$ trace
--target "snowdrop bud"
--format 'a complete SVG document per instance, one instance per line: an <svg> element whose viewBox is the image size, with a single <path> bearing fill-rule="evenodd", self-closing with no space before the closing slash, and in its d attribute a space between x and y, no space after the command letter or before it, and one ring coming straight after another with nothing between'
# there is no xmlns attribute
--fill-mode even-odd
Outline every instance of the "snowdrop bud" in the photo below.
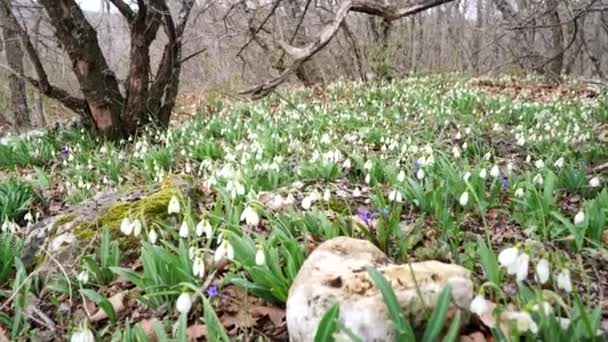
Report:
<svg viewBox="0 0 608 342"><path fill-rule="evenodd" d="M544 164L543 160L539 160L541 159L537 160L536 160L534 164L536 168L540 169L544 168Z"/></svg>
<svg viewBox="0 0 608 342"><path fill-rule="evenodd" d="M397 177L397 181L399 182L403 182L404 181L406 176L404 171L402 170L401 170Z"/></svg>
<svg viewBox="0 0 608 342"><path fill-rule="evenodd" d="M529 265L529 257L526 253L522 253L522 254L518 256L517 262L516 279L517 282L520 282L526 279L528 275Z"/></svg>
<svg viewBox="0 0 608 342"><path fill-rule="evenodd" d="M470 310L471 312L476 314L479 316L481 316L488 312L488 306L487 302L483 296L479 294L471 301L470 306Z"/></svg>
<svg viewBox="0 0 608 342"><path fill-rule="evenodd" d="M400 191L396 190L392 190L389 194L388 197L389 201L394 202L401 202L402 200L402 196Z"/></svg>
<svg viewBox="0 0 608 342"><path fill-rule="evenodd" d="M168 205L168 214L179 214L180 210L180 205L178 200L176 196L172 196Z"/></svg>
<svg viewBox="0 0 608 342"><path fill-rule="evenodd" d="M312 200L309 196L305 196L307 197L304 197L301 203L302 208L306 210L309 210L312 206Z"/></svg>
<svg viewBox="0 0 608 342"><path fill-rule="evenodd" d="M574 220L574 224L577 225L583 223L585 220L585 215L583 211L580 211L575 215Z"/></svg>
<svg viewBox="0 0 608 342"><path fill-rule="evenodd" d="M158 236L154 229L152 229L148 234L148 240L151 244L155 244L157 240Z"/></svg>
<svg viewBox="0 0 608 342"><path fill-rule="evenodd" d="M416 173L416 175L417 179L421 180L424 179L425 175L425 173L423 169L421 168L420 167Z"/></svg>
<svg viewBox="0 0 608 342"><path fill-rule="evenodd" d="M323 200L326 202L329 202L331 198L331 191L328 189L327 188L324 192L323 196Z"/></svg>
<svg viewBox="0 0 608 342"><path fill-rule="evenodd" d="M490 173L492 177L498 177L500 175L500 171L498 166L496 165L494 165L491 170Z"/></svg>
<svg viewBox="0 0 608 342"><path fill-rule="evenodd" d="M517 248L515 247L511 247L503 250L499 253L498 257L498 261L500 265L507 268L511 265L515 263L518 257L519 252Z"/></svg>
<svg viewBox="0 0 608 342"><path fill-rule="evenodd" d="M89 273L85 270L84 270L77 275L77 279L80 283L84 284L88 283L89 279Z"/></svg>
<svg viewBox="0 0 608 342"><path fill-rule="evenodd" d="M469 195L467 191L466 191L464 192L463 192L459 199L459 201L460 205L464 207L465 206L467 205L469 199Z"/></svg>
<svg viewBox="0 0 608 342"><path fill-rule="evenodd" d="M536 266L536 279L540 284L544 284L548 281L550 273L550 266L549 262L545 259L544 258L540 260Z"/></svg>
<svg viewBox="0 0 608 342"><path fill-rule="evenodd" d="M479 177L483 179L485 179L487 176L487 172L485 168L482 168L479 173Z"/></svg>
<svg viewBox="0 0 608 342"><path fill-rule="evenodd" d="M543 185L544 181L544 180L541 174L537 174L533 179L533 182L539 185Z"/></svg>
<svg viewBox="0 0 608 342"><path fill-rule="evenodd" d="M85 327L81 327L81 330L78 331L73 334L70 339L70 342L95 342L95 338L91 330Z"/></svg>
<svg viewBox="0 0 608 342"><path fill-rule="evenodd" d="M133 227L131 222L129 218L124 218L121 223L120 227L120 231L125 235L129 235L132 233Z"/></svg>
<svg viewBox="0 0 608 342"><path fill-rule="evenodd" d="M185 222L187 221L183 221L182 225L180 227L179 232L179 236L182 238L187 238L189 233L189 228L187 223Z"/></svg>
<svg viewBox="0 0 608 342"><path fill-rule="evenodd" d="M190 310L192 306L192 301L191 296L187 293L181 293L176 302L176 307L177 311L181 314L187 314Z"/></svg>
<svg viewBox="0 0 608 342"><path fill-rule="evenodd" d="M371 177L369 173L367 175L366 173L365 179L365 183L368 184L370 183L371 179Z"/></svg>
<svg viewBox="0 0 608 342"><path fill-rule="evenodd" d="M519 188L515 191L514 196L520 198L524 196L524 190L521 188Z"/></svg>
<svg viewBox="0 0 608 342"><path fill-rule="evenodd" d="M256 265L261 266L265 264L265 254L263 250L262 248L258 249L256 253L255 258Z"/></svg>
<svg viewBox="0 0 608 342"><path fill-rule="evenodd" d="M554 166L557 168L561 168L563 167L565 162L563 157L560 157L559 159L554 162Z"/></svg>
<svg viewBox="0 0 608 342"><path fill-rule="evenodd" d="M467 171L463 176L463 180L466 182L468 182L469 178L470 180L471 173Z"/></svg>
<svg viewBox="0 0 608 342"><path fill-rule="evenodd" d="M259 216L255 210L255 209L250 206L247 206L243 211L240 217L240 221L245 221L247 225L252 226L256 226L259 224L260 220Z"/></svg>
<svg viewBox="0 0 608 342"><path fill-rule="evenodd" d="M598 177L597 176L592 178L591 178L589 182L589 186L593 188L599 187L600 185L600 181Z"/></svg>
<svg viewBox="0 0 608 342"><path fill-rule="evenodd" d="M570 275L570 273L568 269L562 269L560 273L556 276L557 284L558 288L562 289L567 292L570 293L572 290L572 285Z"/></svg>

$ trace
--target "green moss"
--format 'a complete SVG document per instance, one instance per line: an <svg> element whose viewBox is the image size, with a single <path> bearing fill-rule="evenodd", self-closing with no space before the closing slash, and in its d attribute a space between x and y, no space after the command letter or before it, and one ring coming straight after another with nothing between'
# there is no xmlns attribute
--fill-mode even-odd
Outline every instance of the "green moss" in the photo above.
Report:
<svg viewBox="0 0 608 342"><path fill-rule="evenodd" d="M129 249L137 246L137 239L123 236L120 232L120 224L125 217L136 218L142 219L146 222L161 221L168 217L167 206L172 196L180 196L179 188L169 181L163 183L159 191L141 199L131 202L119 203L111 207L103 214L97 217L97 222L82 222L77 224L74 230L75 236L80 240L90 240L96 235L97 227L109 226L111 236L119 242L121 249Z"/></svg>
<svg viewBox="0 0 608 342"><path fill-rule="evenodd" d="M328 204L329 208L333 211L340 214L349 214L353 211L352 210L348 202L344 200L337 198L333 197L329 200Z"/></svg>
<svg viewBox="0 0 608 342"><path fill-rule="evenodd" d="M52 227L55 228L56 228L70 222L74 221L75 217L75 215L71 214L66 214L59 218L54 222Z"/></svg>

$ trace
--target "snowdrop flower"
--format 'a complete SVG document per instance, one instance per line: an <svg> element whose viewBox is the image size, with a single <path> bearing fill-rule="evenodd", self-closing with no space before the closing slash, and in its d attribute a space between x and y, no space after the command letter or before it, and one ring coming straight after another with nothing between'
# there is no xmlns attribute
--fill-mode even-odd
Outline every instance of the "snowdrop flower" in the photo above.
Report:
<svg viewBox="0 0 608 342"><path fill-rule="evenodd" d="M140 220L138 218L131 223L133 234L133 236L137 237L140 235L142 228L142 224Z"/></svg>
<svg viewBox="0 0 608 342"><path fill-rule="evenodd" d="M529 313L525 312L507 312L507 318L510 320L515 320L517 328L520 333L524 333L529 331L535 335L538 331L538 326L534 321Z"/></svg>
<svg viewBox="0 0 608 342"><path fill-rule="evenodd" d="M129 218L124 218L121 223L120 227L120 231L125 235L130 235L132 232L133 228L132 223Z"/></svg>
<svg viewBox="0 0 608 342"><path fill-rule="evenodd" d="M525 253L523 253L518 256L516 263L517 263L516 276L516 282L520 282L526 279L528 275L529 263L529 255Z"/></svg>
<svg viewBox="0 0 608 342"><path fill-rule="evenodd" d="M233 260L234 258L234 250L231 244L229 243L227 243L226 250L226 256L229 260Z"/></svg>
<svg viewBox="0 0 608 342"><path fill-rule="evenodd" d="M189 233L189 228L187 223L185 222L187 221L183 221L181 226L180 227L179 232L179 236L182 238L187 238Z"/></svg>
<svg viewBox="0 0 608 342"><path fill-rule="evenodd" d="M157 240L158 236L155 230L153 228L148 234L148 240L151 244L155 244Z"/></svg>
<svg viewBox="0 0 608 342"><path fill-rule="evenodd" d="M176 196L172 196L169 202L168 207L168 214L179 214L180 210L180 204Z"/></svg>
<svg viewBox="0 0 608 342"><path fill-rule="evenodd" d="M261 266L265 264L265 254L263 250L264 249L259 248L256 253L255 258L256 265Z"/></svg>
<svg viewBox="0 0 608 342"><path fill-rule="evenodd" d="M259 224L260 220L259 216L255 210L251 206L247 206L243 211L240 217L240 221L245 221L247 225L252 226L256 226Z"/></svg>
<svg viewBox="0 0 608 342"><path fill-rule="evenodd" d="M493 177L498 177L500 174L499 166L495 165L491 168L490 173L490 175Z"/></svg>
<svg viewBox="0 0 608 342"><path fill-rule="evenodd" d="M599 187L600 185L600 181L598 177L597 176L592 178L591 178L589 182L589 186L593 188Z"/></svg>
<svg viewBox="0 0 608 342"><path fill-rule="evenodd" d="M312 200L309 196L305 196L307 197L304 197L301 203L301 207L306 210L309 210L312 206Z"/></svg>
<svg viewBox="0 0 608 342"><path fill-rule="evenodd" d="M420 167L416 173L416 175L417 179L421 180L424 179L425 175L425 173L423 169L421 168Z"/></svg>
<svg viewBox="0 0 608 342"><path fill-rule="evenodd" d="M548 281L550 273L550 266L549 262L545 259L543 258L537 263L536 268L536 279L540 284L544 284Z"/></svg>
<svg viewBox="0 0 608 342"><path fill-rule="evenodd" d="M404 181L406 176L404 171L402 170L401 170L397 177L397 181L399 182L403 182Z"/></svg>
<svg viewBox="0 0 608 342"><path fill-rule="evenodd" d="M465 206L467 205L469 199L469 195L467 191L466 191L464 192L463 192L459 199L459 201L460 205L464 207Z"/></svg>
<svg viewBox="0 0 608 342"><path fill-rule="evenodd" d="M32 212L27 212L24 217L24 221L25 220L31 223L33 221L33 217L31 213Z"/></svg>
<svg viewBox="0 0 608 342"><path fill-rule="evenodd" d="M537 174L533 179L533 182L539 185L543 185L544 181L544 180L541 174Z"/></svg>
<svg viewBox="0 0 608 342"><path fill-rule="evenodd" d="M540 169L544 168L544 163L542 159L539 159L534 162L535 167L538 169Z"/></svg>
<svg viewBox="0 0 608 342"><path fill-rule="evenodd" d="M515 191L514 196L520 198L524 196L524 190L521 188L519 188Z"/></svg>
<svg viewBox="0 0 608 342"><path fill-rule="evenodd" d="M327 188L324 192L323 196L323 200L326 202L329 202L331 198L331 191L328 189Z"/></svg>
<svg viewBox="0 0 608 342"><path fill-rule="evenodd" d="M203 258L199 257L195 257L193 261L192 271L194 276L198 276L202 278L204 277L205 271L205 266Z"/></svg>
<svg viewBox="0 0 608 342"><path fill-rule="evenodd" d="M402 195L400 191L396 190L393 190L389 193L388 197L389 201L394 202L402 202Z"/></svg>
<svg viewBox="0 0 608 342"><path fill-rule="evenodd" d="M538 312L542 312L543 315L548 315L552 313L553 311L553 307L548 302L544 301L537 304L535 304L532 306L532 310Z"/></svg>
<svg viewBox="0 0 608 342"><path fill-rule="evenodd" d="M518 138L517 142L516 142L518 146L524 146L526 141L525 142L525 138L522 136Z"/></svg>
<svg viewBox="0 0 608 342"><path fill-rule="evenodd" d="M471 173L467 171L463 176L463 180L466 182L470 179Z"/></svg>
<svg viewBox="0 0 608 342"><path fill-rule="evenodd" d="M554 162L554 166L557 168L561 168L563 167L565 162L563 157L560 157L559 159Z"/></svg>
<svg viewBox="0 0 608 342"><path fill-rule="evenodd" d="M452 153L454 157L455 158L459 158L461 157L461 153L460 149L456 146L455 145L452 149Z"/></svg>
<svg viewBox="0 0 608 342"><path fill-rule="evenodd" d="M77 275L77 279L80 283L84 284L88 283L89 279L89 273L85 270L84 270Z"/></svg>
<svg viewBox="0 0 608 342"><path fill-rule="evenodd" d="M372 160L367 160L365 164L364 163L364 168L365 170L369 170L371 169L373 165L371 161Z"/></svg>
<svg viewBox="0 0 608 342"><path fill-rule="evenodd" d="M479 173L479 177L483 179L485 179L487 176L487 172L485 168L482 168L480 172Z"/></svg>
<svg viewBox="0 0 608 342"><path fill-rule="evenodd" d="M234 258L234 250L230 243L226 241L222 241L218 247L215 252L214 257L215 262L219 262L220 261L224 258L228 258L229 260L233 260Z"/></svg>
<svg viewBox="0 0 608 342"><path fill-rule="evenodd" d="M572 285L570 275L570 273L568 269L562 269L560 273L556 276L557 283L557 287L569 293L572 291Z"/></svg>
<svg viewBox="0 0 608 342"><path fill-rule="evenodd" d="M350 169L352 167L352 163L351 163L350 159L347 159L343 162L342 167L345 169Z"/></svg>
<svg viewBox="0 0 608 342"><path fill-rule="evenodd" d="M192 301L191 296L187 293L181 293L176 302L176 307L177 311L181 314L187 314L190 310L192 306Z"/></svg>
<svg viewBox="0 0 608 342"><path fill-rule="evenodd" d="M480 294L479 294L471 301L470 306L470 310L471 312L476 314L479 316L481 316L488 312L489 307L488 306L487 302L484 297Z"/></svg>
<svg viewBox="0 0 608 342"><path fill-rule="evenodd" d="M201 237L204 233L207 238L211 238L212 234L212 229L211 225L208 220L203 218L199 222L196 227L196 236Z"/></svg>
<svg viewBox="0 0 608 342"><path fill-rule="evenodd" d="M503 250L499 253L498 257L498 261L500 265L508 269L508 270L512 268L512 265L514 265L518 259L519 251L516 247L511 247ZM512 273L508 272L510 273L508 274L514 274Z"/></svg>
<svg viewBox="0 0 608 342"><path fill-rule="evenodd" d="M583 211L579 211L575 216L574 219L574 224L577 225L581 224L582 223L585 221L585 215Z"/></svg>
<svg viewBox="0 0 608 342"><path fill-rule="evenodd" d="M81 326L80 330L76 332L71 336L70 341L71 342L95 342L95 338L91 330L86 327L81 325Z"/></svg>
<svg viewBox="0 0 608 342"><path fill-rule="evenodd" d="M371 179L371 177L369 173L367 175L366 173L365 179L365 183L368 184L370 183Z"/></svg>
<svg viewBox="0 0 608 342"><path fill-rule="evenodd" d="M361 195L361 191L357 186L353 191L352 193L353 197L360 197Z"/></svg>

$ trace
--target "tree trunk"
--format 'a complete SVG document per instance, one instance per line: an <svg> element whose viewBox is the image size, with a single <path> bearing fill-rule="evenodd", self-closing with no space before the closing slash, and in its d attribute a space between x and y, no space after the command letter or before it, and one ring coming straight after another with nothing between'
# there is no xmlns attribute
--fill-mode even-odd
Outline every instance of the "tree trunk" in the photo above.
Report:
<svg viewBox="0 0 608 342"><path fill-rule="evenodd" d="M472 66L473 72L477 74L480 73L480 58L482 42L482 32L484 17L483 0L477 0L476 7L476 17L475 28L473 45L472 60Z"/></svg>
<svg viewBox="0 0 608 342"><path fill-rule="evenodd" d="M30 114L27 101L26 86L25 80L19 76L23 74L24 70L23 61L23 51L20 40L20 36L17 29L8 19L9 14L5 10L11 10L4 7L0 9L0 22L2 25L2 31L7 64L9 68L13 71L9 76L9 85L11 96L10 109L13 114L15 127L20 131L24 131L31 128L31 123Z"/></svg>
<svg viewBox="0 0 608 342"><path fill-rule="evenodd" d="M550 42L548 68L548 73L551 78L560 78L564 59L563 33L558 7L558 0L545 0L546 7L548 18L547 22L550 27Z"/></svg>

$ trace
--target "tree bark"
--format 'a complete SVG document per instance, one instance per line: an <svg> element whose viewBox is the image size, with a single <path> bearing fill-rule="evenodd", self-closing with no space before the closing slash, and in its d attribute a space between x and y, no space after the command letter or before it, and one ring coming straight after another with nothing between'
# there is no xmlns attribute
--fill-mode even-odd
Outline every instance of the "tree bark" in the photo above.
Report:
<svg viewBox="0 0 608 342"><path fill-rule="evenodd" d="M3 7L0 10L0 22L2 26L2 30L5 53L8 66L12 71L9 75L9 85L11 96L10 109L14 117L15 128L20 131L24 131L31 128L31 122L30 113L27 101L26 86L25 80L19 75L24 73L23 58L23 50L20 41L20 36L18 30L8 18L11 8Z"/></svg>

